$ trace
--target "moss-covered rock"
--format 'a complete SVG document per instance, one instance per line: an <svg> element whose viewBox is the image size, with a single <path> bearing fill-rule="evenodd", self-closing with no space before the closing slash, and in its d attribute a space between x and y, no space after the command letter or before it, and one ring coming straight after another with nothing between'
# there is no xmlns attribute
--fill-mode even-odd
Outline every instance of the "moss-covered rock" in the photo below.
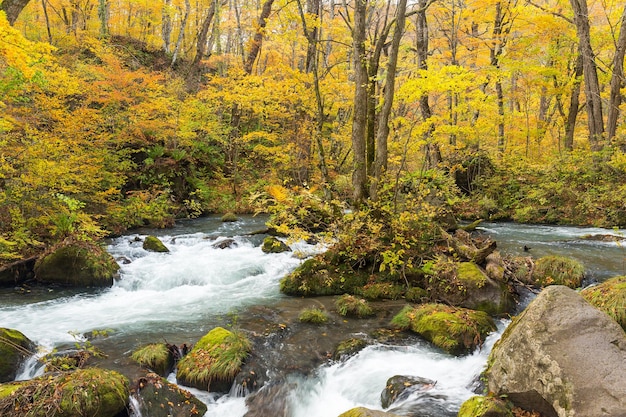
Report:
<svg viewBox="0 0 626 417"><path fill-rule="evenodd" d="M112 285L119 267L114 258L100 246L93 243L81 241L67 241L54 248L47 254L38 260L35 266L35 276L38 282L57 284L76 287L107 287Z"/></svg>
<svg viewBox="0 0 626 417"><path fill-rule="evenodd" d="M353 271L344 265L333 267L321 256L307 260L292 272L282 279L280 283L280 291L288 295L304 296L339 295L347 293L353 293L366 284L369 274Z"/></svg>
<svg viewBox="0 0 626 417"><path fill-rule="evenodd" d="M474 396L463 403L458 413L458 417L515 417L511 409L510 404L501 399L493 397L478 396Z"/></svg>
<svg viewBox="0 0 626 417"><path fill-rule="evenodd" d="M610 279L598 285L584 289L581 294L584 299L597 308L605 312L619 323L622 328L626 331L626 276L618 276Z"/></svg>
<svg viewBox="0 0 626 417"><path fill-rule="evenodd" d="M286 244L275 237L269 236L264 239L261 250L265 253L279 253L291 251L291 249Z"/></svg>
<svg viewBox="0 0 626 417"><path fill-rule="evenodd" d="M532 279L535 284L543 287L550 285L564 285L570 288L575 289L581 286L582 280L584 277L584 266L579 262L570 258L559 256L546 256L541 258L536 262L535 267L532 273Z"/></svg>
<svg viewBox="0 0 626 417"><path fill-rule="evenodd" d="M477 311L440 304L427 304L416 307L406 306L392 319L392 325L398 328L415 332L442 349L453 354L460 354L469 352L482 344L488 334L496 329L495 323L487 313L481 311Z"/></svg>
<svg viewBox="0 0 626 417"><path fill-rule="evenodd" d="M69 372L64 372L48 375L28 381L14 390L11 395L0 399L0 414L4 417L43 416L50 415L50 410L55 410L54 416L75 416L108 417L114 416L121 412L127 407L129 394L129 382L126 377L116 372L95 368L88 368Z"/></svg>
<svg viewBox="0 0 626 417"><path fill-rule="evenodd" d="M341 341L335 349L333 355L333 360L342 360L354 355L360 351L368 345L367 340L360 338L352 338Z"/></svg>
<svg viewBox="0 0 626 417"><path fill-rule="evenodd" d="M136 393L138 398L139 410L143 416L156 417L185 417L202 416L207 412L207 406L188 391L184 390L153 373L149 373L146 377L140 378L137 384Z"/></svg>
<svg viewBox="0 0 626 417"><path fill-rule="evenodd" d="M174 349L178 349L175 346L164 343L160 343L156 344L150 344L142 347L135 351L131 356L132 359L141 365L151 370L157 374L164 377L168 375L173 370L175 363L175 358Z"/></svg>
<svg viewBox="0 0 626 417"><path fill-rule="evenodd" d="M403 286L394 284L390 282L379 282L375 283L369 283L362 287L358 292L361 295L368 300L389 299L395 300L399 298L403 295L405 291Z"/></svg>
<svg viewBox="0 0 626 417"><path fill-rule="evenodd" d="M36 345L23 334L17 330L0 328L0 382L6 382L14 380L21 363L28 356L32 353Z"/></svg>
<svg viewBox="0 0 626 417"><path fill-rule="evenodd" d="M0 401L11 395L26 383L24 382L9 382L11 383L0 384Z"/></svg>
<svg viewBox="0 0 626 417"><path fill-rule="evenodd" d="M299 321L304 323L319 324L323 324L329 321L328 314L324 311L318 308L308 308L301 311L299 315Z"/></svg>
<svg viewBox="0 0 626 417"><path fill-rule="evenodd" d="M251 349L251 343L242 332L232 332L221 327L216 327L200 339L189 353L178 362L177 369L177 381L184 385L215 392L228 392L235 378Z"/></svg>
<svg viewBox="0 0 626 417"><path fill-rule="evenodd" d="M165 253L170 252L169 250L158 237L151 235L146 237L143 243L143 249L148 251L161 253Z"/></svg>
<svg viewBox="0 0 626 417"><path fill-rule="evenodd" d="M237 215L235 213L231 212L227 212L221 217L221 221L224 222L235 222L239 220Z"/></svg>
<svg viewBox="0 0 626 417"><path fill-rule="evenodd" d="M373 410L362 407L358 407L347 411L339 415L338 417L400 417L396 414L381 411Z"/></svg>
<svg viewBox="0 0 626 417"><path fill-rule="evenodd" d="M406 398L412 393L419 391L426 391L435 386L436 381L425 378L401 375L396 375L387 380L385 388L381 394L381 404L384 409L387 409L394 402L399 399Z"/></svg>

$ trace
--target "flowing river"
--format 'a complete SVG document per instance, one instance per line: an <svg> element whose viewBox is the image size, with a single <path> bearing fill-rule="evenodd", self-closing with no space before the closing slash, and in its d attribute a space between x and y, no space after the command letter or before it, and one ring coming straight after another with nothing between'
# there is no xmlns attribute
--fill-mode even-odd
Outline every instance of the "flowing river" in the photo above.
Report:
<svg viewBox="0 0 626 417"><path fill-rule="evenodd" d="M216 216L178 223L175 228L164 230L143 230L108 241L108 251L119 261L121 278L109 289L82 291L39 288L0 289L0 327L17 329L41 346L43 352L85 342L83 334L96 330L107 330L106 351L110 355L126 356L143 344L161 341L192 344L214 327L236 321L238 312L257 305L271 306L287 298L277 290L280 279L300 264L304 258L323 251L324 247L300 243L292 246L294 253L264 254L260 248L262 237L249 234L263 228L265 218L245 217L234 223L222 223ZM380 395L388 378L398 374L419 376L438 381L427 397L416 395L394 405L397 414L410 416L416 405L439 416L455 416L462 402L471 396L478 376L485 365L489 351L508 323L501 321L497 332L489 337L482 349L462 357L452 357L421 343L410 346L372 345L346 361L324 365L307 377L293 377L290 381L289 410L293 417L334 417L356 405L381 410ZM479 229L496 239L501 253L538 257L550 254L570 256L582 261L588 273L587 283L626 273L626 253L617 230L555 226L528 226L509 223L483 223ZM234 395L217 398L214 394L191 390L210 407L206 416L240 417L246 413L245 399ZM164 254L143 251L141 240L148 234L157 234L172 252ZM36 365L25 368L20 378L31 378L39 372ZM235 242L225 250L215 246L229 237ZM589 240L588 236L604 237Z"/></svg>

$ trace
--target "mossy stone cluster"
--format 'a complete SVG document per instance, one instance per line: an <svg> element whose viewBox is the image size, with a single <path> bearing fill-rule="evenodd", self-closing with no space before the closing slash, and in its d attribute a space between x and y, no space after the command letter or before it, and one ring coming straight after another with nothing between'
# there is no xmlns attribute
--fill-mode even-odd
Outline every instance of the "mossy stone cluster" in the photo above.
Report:
<svg viewBox="0 0 626 417"><path fill-rule="evenodd" d="M156 417L191 417L195 416L199 417L205 415L207 408L205 404L195 397L190 392L170 383L165 379L153 373L149 373L147 376L140 379L137 385L137 393L139 397L139 410L143 416Z"/></svg>
<svg viewBox="0 0 626 417"><path fill-rule="evenodd" d="M0 328L0 382L6 382L14 380L17 372L21 363L35 348L35 344L23 334L17 330L4 328Z"/></svg>
<svg viewBox="0 0 626 417"><path fill-rule="evenodd" d="M112 285L117 273L119 266L111 255L98 245L90 242L78 241L74 242L66 242L56 247L49 253L38 260L35 266L35 276L38 282L78 287L107 287Z"/></svg>
<svg viewBox="0 0 626 417"><path fill-rule="evenodd" d="M580 287L584 276L584 266L579 262L570 258L559 256L546 256L539 259L536 263L532 275L532 279L535 284L543 287L550 285L563 285L573 289Z"/></svg>
<svg viewBox="0 0 626 417"><path fill-rule="evenodd" d="M151 252L164 253L170 252L163 242L156 236L150 235L145 238L143 244L143 249Z"/></svg>
<svg viewBox="0 0 626 417"><path fill-rule="evenodd" d="M280 283L280 291L288 295L302 296L340 295L347 293L355 293L360 288L366 284L368 279L368 274L357 271L353 271L344 265L334 266L329 264L321 255L307 260L292 272L283 278Z"/></svg>
<svg viewBox="0 0 626 417"><path fill-rule="evenodd" d="M126 408L130 392L128 379L117 372L94 368L88 368L69 372L64 372L41 377L22 383L15 390L13 384L10 388L12 395L0 399L0 415L7 417L40 416L49 415L49 410L57 410L54 415L61 416L75 416L108 417L115 416Z"/></svg>
<svg viewBox="0 0 626 417"><path fill-rule="evenodd" d="M240 370L251 349L251 343L244 334L238 331L232 332L221 327L216 327L200 339L189 353L178 362L177 369L177 379L180 384L214 392L228 392L237 374Z"/></svg>
<svg viewBox="0 0 626 417"><path fill-rule="evenodd" d="M452 354L460 354L467 353L482 344L488 334L496 330L495 324L490 316L486 312L472 310L440 304L425 304L417 307L405 306L392 320L392 325L403 330L411 330L445 351Z"/></svg>
<svg viewBox="0 0 626 417"><path fill-rule="evenodd" d="M167 376L173 368L175 364L175 360L174 356L166 343L158 343L156 344L150 344L142 347L135 351L131 356L131 358L141 365L151 370L161 376Z"/></svg>
<svg viewBox="0 0 626 417"><path fill-rule="evenodd" d="M626 276L620 276L609 279L598 285L584 289L580 295L588 302L597 308L605 312L619 323L622 328L626 331Z"/></svg>

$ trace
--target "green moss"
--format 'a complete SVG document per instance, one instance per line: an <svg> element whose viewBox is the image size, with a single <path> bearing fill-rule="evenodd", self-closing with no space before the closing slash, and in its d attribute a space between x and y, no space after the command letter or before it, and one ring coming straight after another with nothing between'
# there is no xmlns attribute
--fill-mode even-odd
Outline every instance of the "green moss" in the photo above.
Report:
<svg viewBox="0 0 626 417"><path fill-rule="evenodd" d="M158 344L149 344L135 351L131 356L131 358L141 365L152 370L159 375L165 376L174 364L174 359L168 347L165 343L160 343Z"/></svg>
<svg viewBox="0 0 626 417"><path fill-rule="evenodd" d="M460 262L457 267L457 276L460 282L473 287L480 288L484 286L487 280L487 277L475 263L471 262Z"/></svg>
<svg viewBox="0 0 626 417"><path fill-rule="evenodd" d="M108 417L115 416L126 408L130 392L128 379L117 372L93 368L89 368L68 372L63 372L50 375L23 382L9 397L0 398L0 415L5 417L42 416L52 415L49 410L55 410L54 416L75 416Z"/></svg>
<svg viewBox="0 0 626 417"><path fill-rule="evenodd" d="M500 399L492 397L474 396L463 403L458 413L458 417L484 417L488 416L509 417L514 417L510 406L504 401Z"/></svg>
<svg viewBox="0 0 626 417"><path fill-rule="evenodd" d="M22 360L31 353L35 346L26 336L17 330L12 329L0 328L0 382L5 382L12 381L15 377L17 371Z"/></svg>
<svg viewBox="0 0 626 417"><path fill-rule="evenodd" d="M394 300L400 298L404 292L404 287L387 282L383 283L376 283L366 284L358 293L368 300L386 299L390 299Z"/></svg>
<svg viewBox="0 0 626 417"><path fill-rule="evenodd" d="M182 384L202 389L210 389L217 391L229 390L234 378L239 371L251 348L251 343L242 332L232 332L220 327L216 327L199 340L191 351L177 364L177 378Z"/></svg>
<svg viewBox="0 0 626 417"><path fill-rule="evenodd" d="M160 239L155 236L150 235L146 237L143 243L143 249L147 250L147 251L163 253L169 252L169 250L163 243Z"/></svg>
<svg viewBox="0 0 626 417"><path fill-rule="evenodd" d="M100 246L89 242L78 241L63 244L38 260L35 266L35 275L37 280L41 282L82 287L102 287L111 286L119 268L113 257Z"/></svg>
<svg viewBox="0 0 626 417"><path fill-rule="evenodd" d="M618 276L610 279L598 285L584 289L581 294L590 304L603 311L617 321L624 330L626 330L626 276Z"/></svg>
<svg viewBox="0 0 626 417"><path fill-rule="evenodd" d="M269 236L264 239L261 250L265 253L279 253L286 252L291 250L285 243L272 236Z"/></svg>
<svg viewBox="0 0 626 417"><path fill-rule="evenodd" d="M411 287L406 291L405 296L406 301L414 303L420 303L428 299L428 293L425 289L418 287Z"/></svg>
<svg viewBox="0 0 626 417"><path fill-rule="evenodd" d="M0 384L0 400L1 400L9 396L16 391L22 386L25 384L22 382L10 382L12 383Z"/></svg>
<svg viewBox="0 0 626 417"><path fill-rule="evenodd" d="M339 295L347 293L354 293L368 281L368 274L351 270L345 265L333 266L321 256L307 260L292 272L282 279L280 283L280 291L288 295L304 296Z"/></svg>
<svg viewBox="0 0 626 417"><path fill-rule="evenodd" d="M232 212L227 212L221 217L221 221L224 222L234 222L238 221L238 218L236 214Z"/></svg>
<svg viewBox="0 0 626 417"><path fill-rule="evenodd" d="M300 322L316 324L322 324L328 322L328 316L326 312L318 308L308 308L300 312L299 318Z"/></svg>
<svg viewBox="0 0 626 417"><path fill-rule="evenodd" d="M333 354L333 359L340 360L353 355L357 353L361 350L367 346L367 341L363 339L359 338L352 338L341 341L336 348Z"/></svg>
<svg viewBox="0 0 626 417"><path fill-rule="evenodd" d="M533 282L540 286L555 285L564 285L574 289L580 287L584 274L584 266L579 262L570 258L558 256L547 256L539 259L536 263L532 275Z"/></svg>
<svg viewBox="0 0 626 417"><path fill-rule="evenodd" d="M409 306L404 307L392 320L392 325L400 329L413 331L447 352L454 354L465 353L480 345L487 335L496 329L495 323L487 314L481 311L477 311L437 304L426 304L414 308Z"/></svg>
<svg viewBox="0 0 626 417"><path fill-rule="evenodd" d="M339 314L343 316L351 316L355 317L362 318L374 315L374 312L372 308L366 300L356 297L352 295L345 294L340 297L336 300L335 305Z"/></svg>

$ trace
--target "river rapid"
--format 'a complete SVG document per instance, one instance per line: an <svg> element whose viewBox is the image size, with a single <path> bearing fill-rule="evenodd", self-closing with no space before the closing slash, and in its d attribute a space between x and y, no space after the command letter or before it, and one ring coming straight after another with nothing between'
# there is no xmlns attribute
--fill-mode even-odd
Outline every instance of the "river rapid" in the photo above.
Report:
<svg viewBox="0 0 626 417"><path fill-rule="evenodd" d="M265 218L245 217L234 223L222 223L216 216L178 223L174 228L165 230L143 230L108 241L108 251L119 261L121 278L112 288L88 291L74 291L51 288L21 288L0 290L0 327L17 329L41 346L42 353L87 342L83 335L95 330L107 330L105 349L110 356L128 357L133 350L147 343L163 341L192 344L215 326L227 326L237 322L238 314L253 306L272 306L286 299L278 290L280 279L299 265L306 258L324 250L323 245L292 244L293 253L264 254L259 247L263 237L249 234L263 228ZM410 346L372 345L346 361L331 363L320 367L309 375L290 377L289 411L292 417L334 417L356 405L380 410L380 395L388 378L398 374L424 377L437 381L435 388L426 395L416 395L394 405L396 414L410 415L416 407L439 416L454 416L463 401L470 397L492 346L506 326L507 321L500 321L498 332L494 333L480 350L462 357L451 357L420 342ZM626 250L618 240L589 240L583 237L590 235L622 235L618 230L553 226L528 226L509 223L485 223L478 229L496 239L501 253L537 257L556 254L574 257L585 265L590 283L625 273ZM235 394L219 397L215 394L191 390L210 407L206 416L240 417L246 413L245 399ZM148 252L142 249L141 240L148 234L157 234L172 252L164 254ZM19 378L30 378L40 372L35 361L30 361ZM214 246L228 238L234 239L234 244L225 250Z"/></svg>

